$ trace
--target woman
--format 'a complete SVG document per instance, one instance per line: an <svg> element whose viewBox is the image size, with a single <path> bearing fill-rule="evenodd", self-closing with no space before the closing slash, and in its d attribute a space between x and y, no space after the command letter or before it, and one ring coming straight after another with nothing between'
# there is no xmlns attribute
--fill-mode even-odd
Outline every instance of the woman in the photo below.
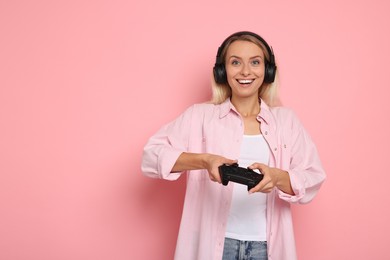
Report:
<svg viewBox="0 0 390 260"><path fill-rule="evenodd" d="M274 106L277 100L275 88L276 66L273 51L260 36L251 32L238 32L228 37L219 48L214 69L213 99L210 103L193 105L174 121L164 126L149 140L144 149L142 171L146 176L171 180L179 178L185 172L187 176L187 186L183 212L175 255L175 259L183 260L234 259L264 259L291 260L296 259L296 253L290 207L290 203L307 203L313 199L325 179L325 175L315 146L296 116L289 109ZM222 185L218 169L220 165L233 163L259 171L263 176L263 180L248 192L246 186L231 182L226 186Z"/></svg>

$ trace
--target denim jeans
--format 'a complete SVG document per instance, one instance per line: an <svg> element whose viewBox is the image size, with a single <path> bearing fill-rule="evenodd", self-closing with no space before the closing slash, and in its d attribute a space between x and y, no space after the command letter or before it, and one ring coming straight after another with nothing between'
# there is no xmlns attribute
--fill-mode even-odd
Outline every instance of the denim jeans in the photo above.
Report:
<svg viewBox="0 0 390 260"><path fill-rule="evenodd" d="M267 253L267 241L243 241L229 238L225 238L224 248L223 255L223 260L268 260Z"/></svg>

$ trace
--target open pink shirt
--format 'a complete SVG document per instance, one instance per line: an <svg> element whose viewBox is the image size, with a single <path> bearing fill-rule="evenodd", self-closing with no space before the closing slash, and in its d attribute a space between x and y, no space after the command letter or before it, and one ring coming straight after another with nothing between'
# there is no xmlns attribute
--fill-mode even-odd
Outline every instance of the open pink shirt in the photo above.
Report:
<svg viewBox="0 0 390 260"><path fill-rule="evenodd" d="M177 180L183 173L187 173L187 186L181 223L176 247L175 260L221 260L223 251L225 231L232 195L233 182L225 186L210 180L206 170L196 170L177 173L171 173L171 169L182 152L203 153L212 153L232 159L239 159L240 147L244 132L243 121L241 117L228 98L224 103L219 105L209 104L197 104L190 107L174 121L166 125L150 138L144 149L142 164L142 171L146 176L170 180ZM261 100L261 111L257 118L261 125L261 131L265 138L271 151L270 166L279 168L289 172L292 187L295 193L294 197L275 188L267 197L267 239L269 260L293 260L297 258L296 253L290 203L307 203L313 199L326 177L315 146L307 133L293 112L286 108L280 107L270 108Z"/></svg>

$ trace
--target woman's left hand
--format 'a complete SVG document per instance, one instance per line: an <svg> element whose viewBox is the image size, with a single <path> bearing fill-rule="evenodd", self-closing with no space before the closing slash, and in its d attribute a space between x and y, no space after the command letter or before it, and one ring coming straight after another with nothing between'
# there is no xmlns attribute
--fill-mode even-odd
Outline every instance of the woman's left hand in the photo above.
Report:
<svg viewBox="0 0 390 260"><path fill-rule="evenodd" d="M249 193L259 192L268 193L272 191L274 187L276 187L284 192L294 196L293 188L292 190L289 174L288 172L277 168L273 168L261 163L254 163L247 168L252 169L258 169L263 176L263 178L261 182L249 191Z"/></svg>

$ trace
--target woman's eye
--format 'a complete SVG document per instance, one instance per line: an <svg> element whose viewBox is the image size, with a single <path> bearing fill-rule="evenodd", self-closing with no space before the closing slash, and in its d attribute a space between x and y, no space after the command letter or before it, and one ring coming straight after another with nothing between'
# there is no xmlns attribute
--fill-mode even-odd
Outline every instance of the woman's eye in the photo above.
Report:
<svg viewBox="0 0 390 260"><path fill-rule="evenodd" d="M260 65L261 61L260 63L260 60L254 60L253 59L252 64L258 66L256 65Z"/></svg>
<svg viewBox="0 0 390 260"><path fill-rule="evenodd" d="M230 63L233 65L238 65L241 63L237 60L234 60Z"/></svg>

